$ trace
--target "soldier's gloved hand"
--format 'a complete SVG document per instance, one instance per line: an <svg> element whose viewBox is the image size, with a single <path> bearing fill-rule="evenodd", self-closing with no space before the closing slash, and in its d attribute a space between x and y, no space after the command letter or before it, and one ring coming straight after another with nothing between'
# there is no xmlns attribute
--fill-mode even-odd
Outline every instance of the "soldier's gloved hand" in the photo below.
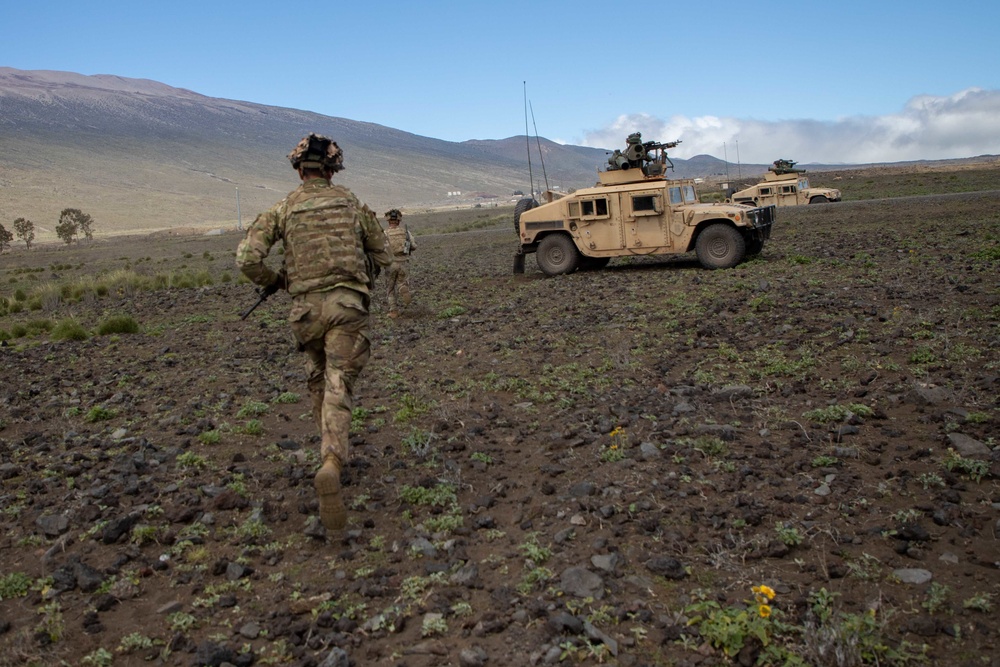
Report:
<svg viewBox="0 0 1000 667"><path fill-rule="evenodd" d="M287 274L284 269L277 273L275 281L264 289L268 296L272 295L280 290L287 290L288 286L287 282Z"/></svg>

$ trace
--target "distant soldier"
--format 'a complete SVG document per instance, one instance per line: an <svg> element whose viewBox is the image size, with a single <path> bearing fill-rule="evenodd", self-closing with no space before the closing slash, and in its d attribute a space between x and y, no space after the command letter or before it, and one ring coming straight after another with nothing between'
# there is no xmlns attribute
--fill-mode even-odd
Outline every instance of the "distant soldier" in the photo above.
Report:
<svg viewBox="0 0 1000 667"><path fill-rule="evenodd" d="M385 233L389 249L392 255L392 263L389 269L387 292L390 318L396 318L400 315L396 304L400 302L404 308L411 303L411 294L408 282L408 265L409 257L416 247L413 237L405 225L401 226L402 214L398 209L392 209L385 213L385 218L388 223L388 228Z"/></svg>
<svg viewBox="0 0 1000 667"><path fill-rule="evenodd" d="M370 293L379 266L388 266L392 260L385 248L385 238L375 214L344 186L330 184L332 175L343 168L343 154L337 144L324 136L311 134L301 140L288 156L303 184L256 219L237 249L236 264L247 277L270 293L285 288L293 298L289 321L300 348L307 356L307 380L312 402L312 412L322 437L321 452L322 464L314 479L322 524L331 531L345 527L347 517L339 475L347 460L354 383L371 355L368 332ZM284 268L276 273L263 262L272 246L282 240L284 247Z"/></svg>

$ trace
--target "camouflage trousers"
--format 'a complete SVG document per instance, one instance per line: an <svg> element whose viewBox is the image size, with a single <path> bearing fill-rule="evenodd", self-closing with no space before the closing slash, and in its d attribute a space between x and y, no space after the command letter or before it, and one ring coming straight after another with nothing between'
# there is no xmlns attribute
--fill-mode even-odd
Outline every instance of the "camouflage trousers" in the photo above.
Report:
<svg viewBox="0 0 1000 667"><path fill-rule="evenodd" d="M408 266L408 260L394 257L392 263L388 269L387 292L388 305L390 311L397 311L397 303L405 307L409 305L412 297L408 280L409 275Z"/></svg>
<svg viewBox="0 0 1000 667"><path fill-rule="evenodd" d="M369 314L366 306L367 296L349 288L336 288L330 291L309 293L295 297L289 316L289 321L300 348L306 355L307 382L312 402L312 414L322 437L321 452L322 461L334 456L340 468L346 464L349 454L349 436L353 404L353 386L370 356L368 329Z"/></svg>

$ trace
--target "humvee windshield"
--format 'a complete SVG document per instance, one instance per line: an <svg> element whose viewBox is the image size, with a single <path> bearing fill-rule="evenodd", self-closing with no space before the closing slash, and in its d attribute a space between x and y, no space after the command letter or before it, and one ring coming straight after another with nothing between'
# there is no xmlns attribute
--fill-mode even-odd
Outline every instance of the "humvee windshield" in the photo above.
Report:
<svg viewBox="0 0 1000 667"><path fill-rule="evenodd" d="M800 190L804 190L809 188L809 182L807 177L803 177L799 179L798 185Z"/></svg>

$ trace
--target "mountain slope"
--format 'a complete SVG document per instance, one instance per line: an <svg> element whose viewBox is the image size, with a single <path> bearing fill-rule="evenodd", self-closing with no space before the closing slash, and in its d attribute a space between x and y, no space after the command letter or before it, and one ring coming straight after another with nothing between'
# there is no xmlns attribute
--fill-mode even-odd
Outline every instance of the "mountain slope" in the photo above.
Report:
<svg viewBox="0 0 1000 667"><path fill-rule="evenodd" d="M0 68L0 222L8 226L17 216L33 219L43 239L53 230L60 211L67 207L81 208L95 217L99 233L201 226L231 226L237 222L237 194L244 223L292 189L298 181L284 157L299 138L312 130L333 137L345 151L345 171L337 177L379 212L393 206L412 208L474 204L471 193L495 195L486 202L509 201L514 190L529 190L527 146L530 142L535 187L557 186L565 189L591 185L606 161L606 151L521 136L498 140L447 142L378 125L303 111L209 97L153 81L112 76ZM690 175L682 160L675 160L678 176Z"/></svg>

